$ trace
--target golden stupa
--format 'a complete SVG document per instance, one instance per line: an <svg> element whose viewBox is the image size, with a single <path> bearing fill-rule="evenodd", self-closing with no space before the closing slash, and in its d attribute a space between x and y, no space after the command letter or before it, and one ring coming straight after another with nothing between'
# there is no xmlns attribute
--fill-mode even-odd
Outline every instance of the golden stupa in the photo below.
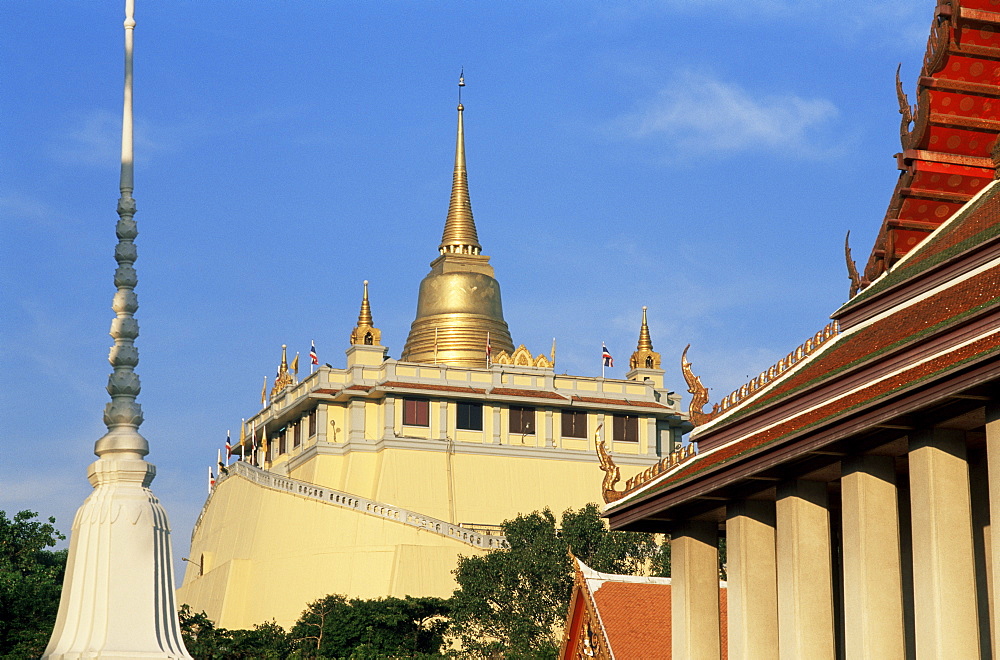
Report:
<svg viewBox="0 0 1000 660"><path fill-rule="evenodd" d="M482 254L472 212L467 179L464 138L463 105L459 101L456 153L451 198L438 258L431 263L431 272L421 281L415 317L401 357L403 361L474 367L487 367L487 347L489 343L493 355L514 350L508 327L503 317L500 289L488 256Z"/></svg>

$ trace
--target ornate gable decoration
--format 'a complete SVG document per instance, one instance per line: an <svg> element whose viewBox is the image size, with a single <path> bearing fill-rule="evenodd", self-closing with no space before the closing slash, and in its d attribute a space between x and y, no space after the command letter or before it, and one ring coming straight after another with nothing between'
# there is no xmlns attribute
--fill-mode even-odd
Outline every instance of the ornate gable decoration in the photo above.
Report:
<svg viewBox="0 0 1000 660"><path fill-rule="evenodd" d="M287 387L295 384L296 380L289 368L287 360L287 346L282 344L282 357L270 395L272 400ZM293 368L297 371L297 358Z"/></svg>
<svg viewBox="0 0 1000 660"><path fill-rule="evenodd" d="M505 351L501 350L492 361L493 364L504 365L510 365L522 367L530 367L546 369L550 369L554 368L554 362L548 358L543 353L533 357L531 353L522 343L511 355Z"/></svg>

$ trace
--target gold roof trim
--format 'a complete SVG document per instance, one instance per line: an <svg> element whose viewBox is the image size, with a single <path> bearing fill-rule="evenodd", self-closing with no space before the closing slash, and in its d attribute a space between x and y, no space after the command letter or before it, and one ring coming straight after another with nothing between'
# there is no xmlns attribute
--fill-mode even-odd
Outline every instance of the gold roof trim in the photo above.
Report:
<svg viewBox="0 0 1000 660"><path fill-rule="evenodd" d="M531 352L522 344L510 354L505 350L501 350L492 361L493 364L532 367L548 369L554 368L554 359L547 358L543 353L533 357Z"/></svg>
<svg viewBox="0 0 1000 660"><path fill-rule="evenodd" d="M685 462L698 454L698 446L696 442L690 442L685 446L679 447L656 463L640 473L630 478L626 482L624 490L615 490L614 486L620 479L620 470L608 451L604 440L599 438L600 426L595 433L595 442L601 470L606 473L602 484L602 495L606 505L621 499L629 493L644 485L653 479Z"/></svg>
<svg viewBox="0 0 1000 660"><path fill-rule="evenodd" d="M708 391L702 384L699 377L695 376L686 357L690 344L682 352L682 371L692 397L689 412L690 422L696 426L707 422L738 405L762 388L782 375L792 367L813 353L840 332L839 322L834 320L783 358L753 379L724 397L719 403L713 405L711 412L706 413L701 410L709 402Z"/></svg>

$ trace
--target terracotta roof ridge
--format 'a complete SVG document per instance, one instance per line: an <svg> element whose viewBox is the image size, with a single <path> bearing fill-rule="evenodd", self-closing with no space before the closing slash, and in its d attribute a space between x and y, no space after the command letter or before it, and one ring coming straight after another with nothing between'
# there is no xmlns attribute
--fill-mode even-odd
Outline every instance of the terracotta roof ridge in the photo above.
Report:
<svg viewBox="0 0 1000 660"><path fill-rule="evenodd" d="M718 416L703 424L696 427L691 433L692 441L709 430L722 425L740 411L764 398L776 384L787 380L813 362L830 348L855 332L857 328L851 328L843 333L840 332L838 323L834 320L816 335L825 334L826 329L831 329L831 334L806 352L805 346L816 337L814 336L791 352L777 363L760 375L765 375L773 370L777 371L776 375L762 386L746 394L745 398L737 397L737 401L728 408L721 410ZM780 364L799 354L789 366L781 371ZM737 394L742 390L749 387L749 383L725 397L722 401Z"/></svg>
<svg viewBox="0 0 1000 660"><path fill-rule="evenodd" d="M686 470L696 467L700 463L710 463L713 455L737 445L748 443L751 439L766 433L772 429L806 416L810 413L836 402L847 399L853 395L939 359L992 336L1000 334L1000 328L993 328L931 354L926 355L920 359L861 383L832 397L824 399L805 409L797 411L762 427L756 428L746 433L742 433L727 442L722 443L702 452L692 460L682 464ZM663 473L627 494L619 500L607 505L604 510L606 512L636 498L640 494L652 489L658 489L662 482L667 481L678 469Z"/></svg>
<svg viewBox="0 0 1000 660"><path fill-rule="evenodd" d="M909 281L913 278L905 278L893 285L883 286L886 280L910 267L912 262L919 259L930 250L935 249L937 241L943 234L952 230L956 224L963 220L970 214L975 212L984 201L984 195L997 186L998 179L988 183L928 235L921 240L918 245L904 255L890 267L881 272L879 276L833 312L832 316L837 317L842 316L845 311L853 309L895 286ZM913 276L917 275L924 271L916 271Z"/></svg>

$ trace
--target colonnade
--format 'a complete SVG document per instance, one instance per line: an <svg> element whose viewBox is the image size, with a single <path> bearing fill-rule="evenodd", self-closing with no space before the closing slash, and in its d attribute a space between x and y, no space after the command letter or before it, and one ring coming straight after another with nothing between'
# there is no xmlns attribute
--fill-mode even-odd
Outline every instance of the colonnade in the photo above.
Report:
<svg viewBox="0 0 1000 660"><path fill-rule="evenodd" d="M1000 657L991 650L998 612L991 598L999 586L991 567L1000 565L1000 541L991 538L989 510L1000 511L1000 477L989 479L988 474L1000 475L1000 405L987 409L984 453L978 429L971 462L967 452L971 436L965 431L935 428L910 433L904 454L898 456L866 454L842 458L838 482L800 478L780 482L766 498L726 502L724 527L727 541L728 621L726 628L729 660L952 659ZM690 660L719 660L720 636L717 521L679 521L672 530L672 657Z"/></svg>

